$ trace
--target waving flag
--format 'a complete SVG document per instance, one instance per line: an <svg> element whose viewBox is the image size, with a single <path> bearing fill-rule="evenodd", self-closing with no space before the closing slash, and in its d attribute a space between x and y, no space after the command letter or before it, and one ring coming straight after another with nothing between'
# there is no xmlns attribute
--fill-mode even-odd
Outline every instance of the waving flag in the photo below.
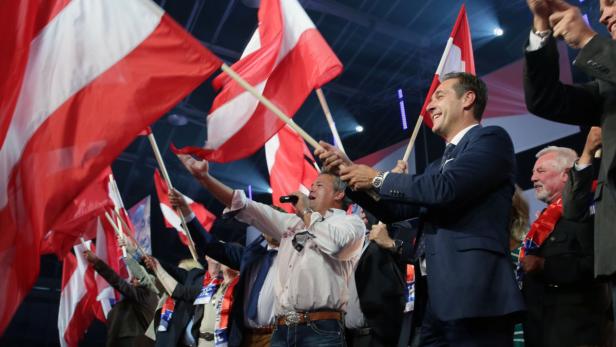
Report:
<svg viewBox="0 0 616 347"><path fill-rule="evenodd" d="M460 10L456 21L450 36L448 40L443 54L423 105L420 114L423 118L427 126L432 127L432 121L426 110L432 95L441 82L441 77L448 73L455 72L465 72L475 74L475 68L470 29L464 3Z"/></svg>
<svg viewBox="0 0 616 347"><path fill-rule="evenodd" d="M58 317L58 328L61 346L77 347L79 341L85 334L89 326L96 317L96 294L94 290L94 269L89 266L82 252L86 249L81 245L74 246L75 254L69 252L63 261L62 283ZM88 240L87 245L91 244Z"/></svg>
<svg viewBox="0 0 616 347"><path fill-rule="evenodd" d="M166 183L162 178L158 170L155 170L154 175L154 182L160 204L161 211L165 221L166 228L175 228L178 232L179 237L183 244L189 247L189 242L183 228L182 227L180 218L169 201L168 194L168 188ZM210 231L214 222L216 217L202 205L194 201L181 193L198 220L208 232Z"/></svg>
<svg viewBox="0 0 616 347"><path fill-rule="evenodd" d="M111 0L99 1L73 0L69 1L2 1L0 28L3 36L0 61L19 63L10 74L9 88L1 83L0 135L7 128L0 152L0 271L4 277L0 284L0 334L4 331L21 301L33 285L39 270L40 243L44 234L50 230L67 205L114 160L139 132L155 121L207 78L222 63L187 33L150 0ZM18 27L17 36L7 38L4 33L15 33ZM21 30L30 34L22 35Z"/></svg>
<svg viewBox="0 0 616 347"><path fill-rule="evenodd" d="M341 73L342 65L297 0L262 0L258 15L259 19L259 26L246 47L240 60L231 66L240 75L289 116L293 116L313 89L320 87ZM247 157L262 147L284 124L281 120L260 103L226 74L221 74L213 82L214 86L222 89L216 98L207 118L207 141L203 148L189 147L181 149L180 153L191 153L215 162L227 162Z"/></svg>
<svg viewBox="0 0 616 347"><path fill-rule="evenodd" d="M293 212L293 208L291 204L285 203L280 205L279 200L280 196L288 195L298 190L308 194L310 186L319 174L314 165L314 159L304 140L293 130L289 127L285 126L265 144L266 157L272 191L272 195L273 203L279 206L289 212Z"/></svg>

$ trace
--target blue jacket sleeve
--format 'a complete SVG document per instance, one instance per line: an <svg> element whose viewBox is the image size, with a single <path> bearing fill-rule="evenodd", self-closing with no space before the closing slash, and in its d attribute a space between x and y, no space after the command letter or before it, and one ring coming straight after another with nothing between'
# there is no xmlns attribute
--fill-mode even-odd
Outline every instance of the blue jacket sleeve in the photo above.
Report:
<svg viewBox="0 0 616 347"><path fill-rule="evenodd" d="M513 180L515 161L512 143L508 135L501 127L484 127L471 139L442 172L434 165L428 168L425 173L412 175L390 173L385 179L380 192L383 199L410 204L414 204L429 208L447 209L456 208L480 199L497 187L506 184L510 184ZM404 219L415 217L410 215Z"/></svg>
<svg viewBox="0 0 616 347"><path fill-rule="evenodd" d="M195 217L189 222L187 224L189 231L197 249L197 253L202 257L206 255L227 266L235 270L240 270L240 266L244 251L244 247L233 243L225 243L217 239L212 233L208 233Z"/></svg>

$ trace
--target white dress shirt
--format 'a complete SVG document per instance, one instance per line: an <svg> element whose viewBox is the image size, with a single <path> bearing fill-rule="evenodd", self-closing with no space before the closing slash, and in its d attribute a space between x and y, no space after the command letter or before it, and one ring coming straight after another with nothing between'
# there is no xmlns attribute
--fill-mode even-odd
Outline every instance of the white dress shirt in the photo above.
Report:
<svg viewBox="0 0 616 347"><path fill-rule="evenodd" d="M239 211L235 218L243 222L254 226L266 234L281 242L276 262L279 264L274 289L276 295L275 316L295 311L310 311L325 309L345 311L348 299L348 291L347 284L352 273L364 240L365 227L361 219L355 215L347 215L343 210L331 209L323 216L318 212L313 212L308 227L303 220L294 214L280 212L266 205L247 199L242 191L236 190L233 195L232 206L224 212ZM312 236L306 242L301 252L296 251L291 242L295 234L307 230Z"/></svg>

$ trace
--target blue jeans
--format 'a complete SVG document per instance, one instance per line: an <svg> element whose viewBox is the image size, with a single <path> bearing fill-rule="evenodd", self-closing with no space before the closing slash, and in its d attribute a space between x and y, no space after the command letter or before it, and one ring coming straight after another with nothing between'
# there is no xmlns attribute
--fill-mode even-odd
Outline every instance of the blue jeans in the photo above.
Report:
<svg viewBox="0 0 616 347"><path fill-rule="evenodd" d="M337 320L321 320L317 321L312 321L306 324L292 326L278 325L275 329L271 341L271 347L344 347L346 346L345 339L344 328L342 322Z"/></svg>

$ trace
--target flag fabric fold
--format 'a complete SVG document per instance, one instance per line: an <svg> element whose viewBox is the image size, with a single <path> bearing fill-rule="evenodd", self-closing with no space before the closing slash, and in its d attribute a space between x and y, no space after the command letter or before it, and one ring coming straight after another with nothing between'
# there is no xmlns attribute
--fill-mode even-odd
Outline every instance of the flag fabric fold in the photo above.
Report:
<svg viewBox="0 0 616 347"><path fill-rule="evenodd" d="M304 140L292 129L288 126L285 126L265 144L265 150L268 169L270 176L270 184L272 191L272 200L275 205L279 206L288 212L293 213L293 205L286 203L279 203L279 197L298 191L308 194L310 186L319 174L314 165L314 159Z"/></svg>
<svg viewBox="0 0 616 347"><path fill-rule="evenodd" d="M427 111L427 106L430 102L432 95L441 82L441 79L445 74L453 72L465 72L475 74L475 67L470 28L468 21L465 5L463 4L460 10L445 49L430 87L420 112L425 124L431 128L432 126L432 121Z"/></svg>
<svg viewBox="0 0 616 347"><path fill-rule="evenodd" d="M244 51L240 60L230 67L234 70L290 117L295 114L312 90L320 87L341 73L342 65L297 0L262 0L258 14L259 25ZM226 74L220 74L213 82L214 88L221 88L207 117L207 140L203 148L197 147L187 147L180 149L180 153L190 153L215 162L228 162L247 157L262 147L285 124Z"/></svg>
<svg viewBox="0 0 616 347"><path fill-rule="evenodd" d="M187 33L150 0L111 0L99 1L73 0L53 2L53 6L29 6L30 1L5 1L2 6L12 12L3 12L2 16L17 18L10 24L20 28L35 26L41 30L27 29L33 34L18 36L20 61L27 55L25 68L16 70L19 76L11 75L11 81L21 81L17 97L11 94L16 85L6 88L0 84L0 99L14 100L14 105L0 111L0 133L6 126L6 135L0 149L0 224L3 228L0 238L0 271L5 275L0 284L0 334L4 332L19 304L31 288L38 274L41 239L75 197L107 167L142 130L155 121L206 79L221 65L221 61ZM11 46L2 41L1 61L13 61ZM50 13L39 13L47 8ZM42 18L48 21L40 24Z"/></svg>

